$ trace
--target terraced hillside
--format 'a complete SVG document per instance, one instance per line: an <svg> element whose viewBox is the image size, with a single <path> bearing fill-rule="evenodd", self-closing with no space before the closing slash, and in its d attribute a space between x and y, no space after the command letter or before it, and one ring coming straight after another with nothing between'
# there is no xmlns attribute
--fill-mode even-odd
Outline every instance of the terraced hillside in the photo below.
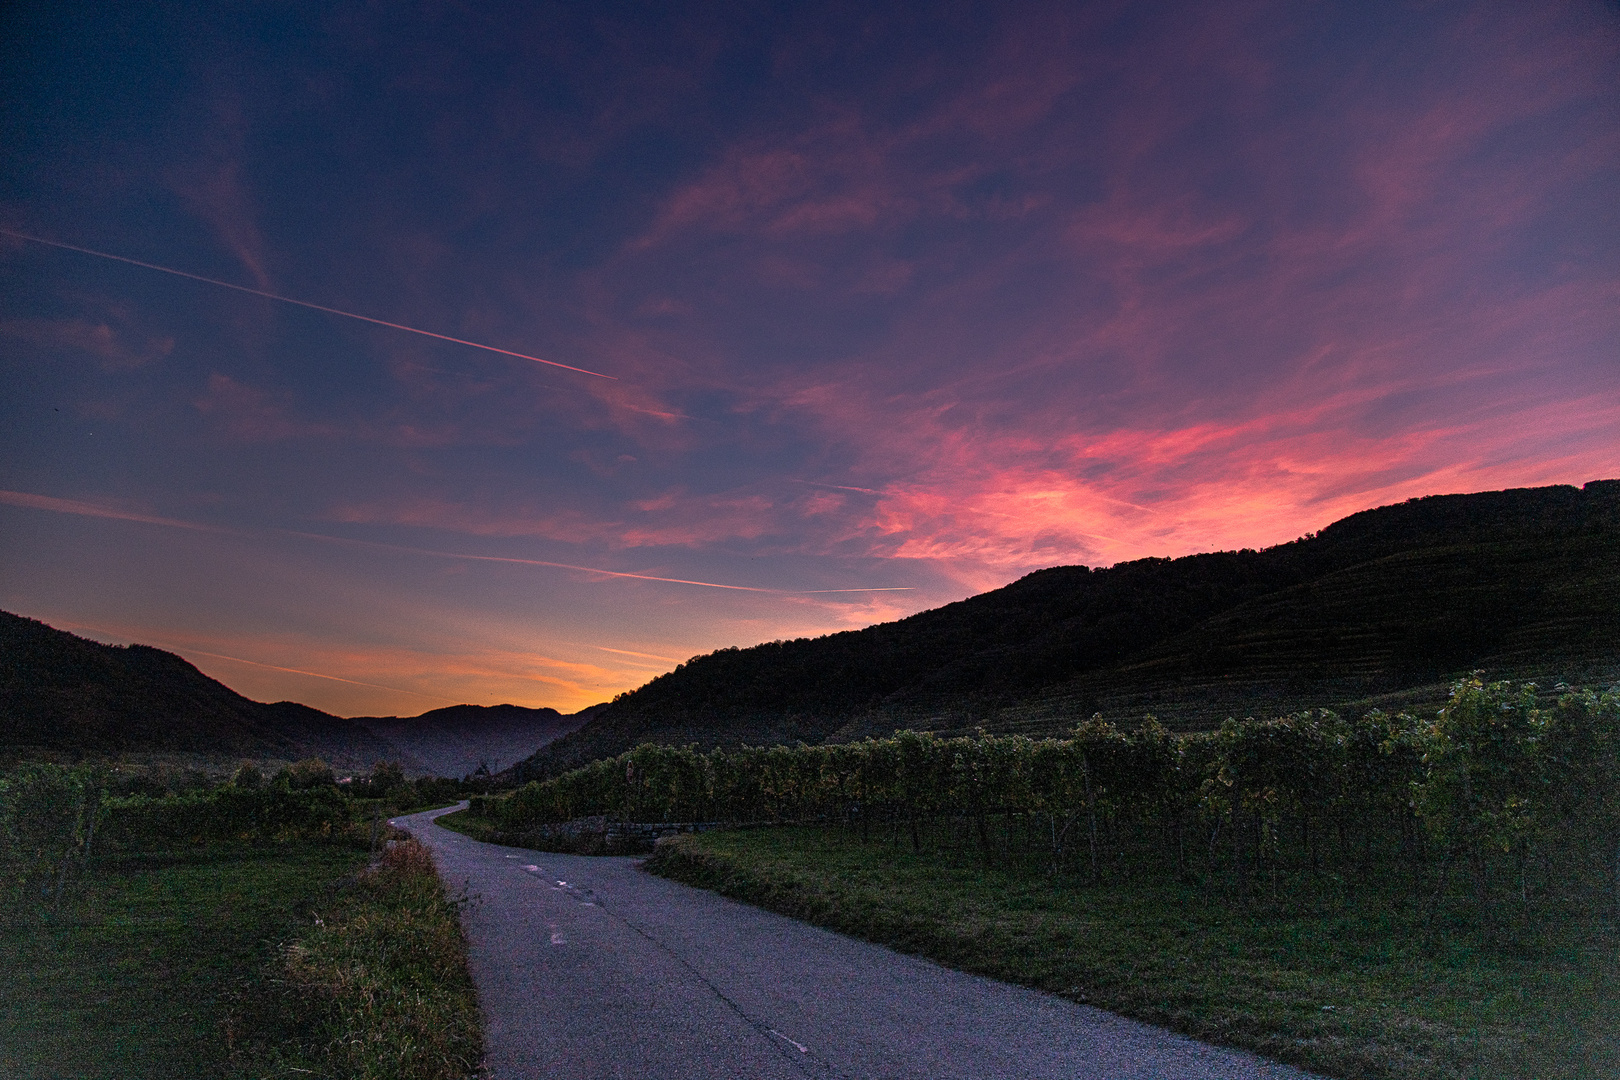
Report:
<svg viewBox="0 0 1620 1080"><path fill-rule="evenodd" d="M1116 718L1150 711L1177 727L1197 727L1236 714L1262 710L1284 712L1324 704L1395 706L1442 703L1452 676L1481 667L1507 676L1582 683L1614 678L1620 649L1620 544L1612 533L1503 542L1426 547L1372 560L1244 602L1116 667L1082 676L997 716L998 730L1049 729L1053 719L1099 711Z"/></svg>
<svg viewBox="0 0 1620 1080"><path fill-rule="evenodd" d="M1267 549L1135 561L1104 569L1060 567L1037 572L998 590L888 624L819 638L766 644L704 655L597 710L589 722L512 770L515 778L547 775L646 741L709 746L850 738L906 726L938 730L1056 731L1093 712L1128 720L1150 711L1176 727L1213 725L1228 715L1329 705L1351 708L1439 700L1449 676L1481 667L1515 677L1591 681L1620 675L1620 480L1584 485L1430 497L1358 513L1299 540Z"/></svg>

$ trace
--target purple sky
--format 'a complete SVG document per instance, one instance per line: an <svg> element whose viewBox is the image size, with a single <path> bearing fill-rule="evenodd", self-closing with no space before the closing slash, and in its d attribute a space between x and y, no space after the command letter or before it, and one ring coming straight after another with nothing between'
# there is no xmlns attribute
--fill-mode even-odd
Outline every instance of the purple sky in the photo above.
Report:
<svg viewBox="0 0 1620 1080"><path fill-rule="evenodd" d="M106 640L167 646L250 697L299 700L340 713L411 713L457 701L579 707L612 696L700 651L866 625L964 597L1041 567L1280 543L1359 509L1418 495L1620 477L1620 8L1603 2L948 5L270 5L248 8L27 4L8 7L0 54L0 227L612 376L597 377L0 235L0 607Z"/></svg>

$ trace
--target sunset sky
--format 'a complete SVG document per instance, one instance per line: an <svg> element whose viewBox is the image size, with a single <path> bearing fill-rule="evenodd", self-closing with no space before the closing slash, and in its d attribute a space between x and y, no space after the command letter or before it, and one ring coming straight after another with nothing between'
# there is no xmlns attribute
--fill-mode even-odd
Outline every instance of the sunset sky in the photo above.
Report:
<svg viewBox="0 0 1620 1080"><path fill-rule="evenodd" d="M98 4L8 4L0 29L0 607L105 641L158 644L254 699L294 699L341 714L409 714L460 701L582 708L714 648L854 628L958 600L1051 564L1091 564L1284 542L1357 510L1420 495L1620 477L1620 8L1612 3L1265 2L989 4ZM326 312L21 237L66 244L333 309ZM341 312L505 350L444 341Z"/></svg>

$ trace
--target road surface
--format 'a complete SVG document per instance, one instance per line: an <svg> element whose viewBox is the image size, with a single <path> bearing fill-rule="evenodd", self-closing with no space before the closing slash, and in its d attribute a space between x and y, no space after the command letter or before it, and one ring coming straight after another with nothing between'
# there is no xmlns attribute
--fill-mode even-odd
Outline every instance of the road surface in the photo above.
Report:
<svg viewBox="0 0 1620 1080"><path fill-rule="evenodd" d="M558 855L480 843L431 823L442 809L395 819L433 849L446 882L475 898L465 917L472 969L485 1019L490 1080L660 1080L849 1078L1135 1080L1302 1080L1307 1074L1041 993L962 973L647 874L637 858Z"/></svg>

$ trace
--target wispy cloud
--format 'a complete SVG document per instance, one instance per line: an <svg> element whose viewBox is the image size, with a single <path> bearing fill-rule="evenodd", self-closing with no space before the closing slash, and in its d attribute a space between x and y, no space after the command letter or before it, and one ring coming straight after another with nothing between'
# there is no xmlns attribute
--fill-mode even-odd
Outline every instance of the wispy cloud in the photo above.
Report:
<svg viewBox="0 0 1620 1080"><path fill-rule="evenodd" d="M174 347L174 338L166 336L145 336L144 340L130 340L141 336L104 319L75 317L63 319L24 318L0 322L0 334L51 349L71 349L91 354L99 358L108 370L134 370L170 354Z"/></svg>
<svg viewBox="0 0 1620 1080"><path fill-rule="evenodd" d="M255 552L287 561L264 603L338 621L335 582L377 576L343 635L386 624L390 645L343 661L335 629L280 644L223 636L203 650L429 693L478 683L575 702L628 687L669 656L895 618L1055 563L1091 563L1283 542L1358 509L1415 495L1620 476L1620 304L1614 18L1593 5L1184 3L801 9L743 20L675 9L603 16L548 8L477 16L427 7L402 20L347 8L322 25L320 58L278 39L259 54L220 53L190 32L143 61L165 71L176 48L218 73L178 117L136 100L127 151L74 131L101 131L77 85L38 90L37 113L78 117L17 156L32 187L7 213L93 247L84 259L0 235L15 282L0 330L20 358L11 487L96 494L0 496L12 508L234 534L203 592L234 597ZM430 650L392 640L462 603L474 610ZM620 378L589 378L470 344L487 342ZM419 661L459 673L436 689L400 673ZM70 415L97 416L97 439L60 442ZM520 663L524 651L581 669Z"/></svg>
<svg viewBox="0 0 1620 1080"><path fill-rule="evenodd" d="M237 530L208 524L176 519L119 507L79 500L64 499L28 493L0 490L0 503L55 513L136 522L192 531L222 534L235 534Z"/></svg>

